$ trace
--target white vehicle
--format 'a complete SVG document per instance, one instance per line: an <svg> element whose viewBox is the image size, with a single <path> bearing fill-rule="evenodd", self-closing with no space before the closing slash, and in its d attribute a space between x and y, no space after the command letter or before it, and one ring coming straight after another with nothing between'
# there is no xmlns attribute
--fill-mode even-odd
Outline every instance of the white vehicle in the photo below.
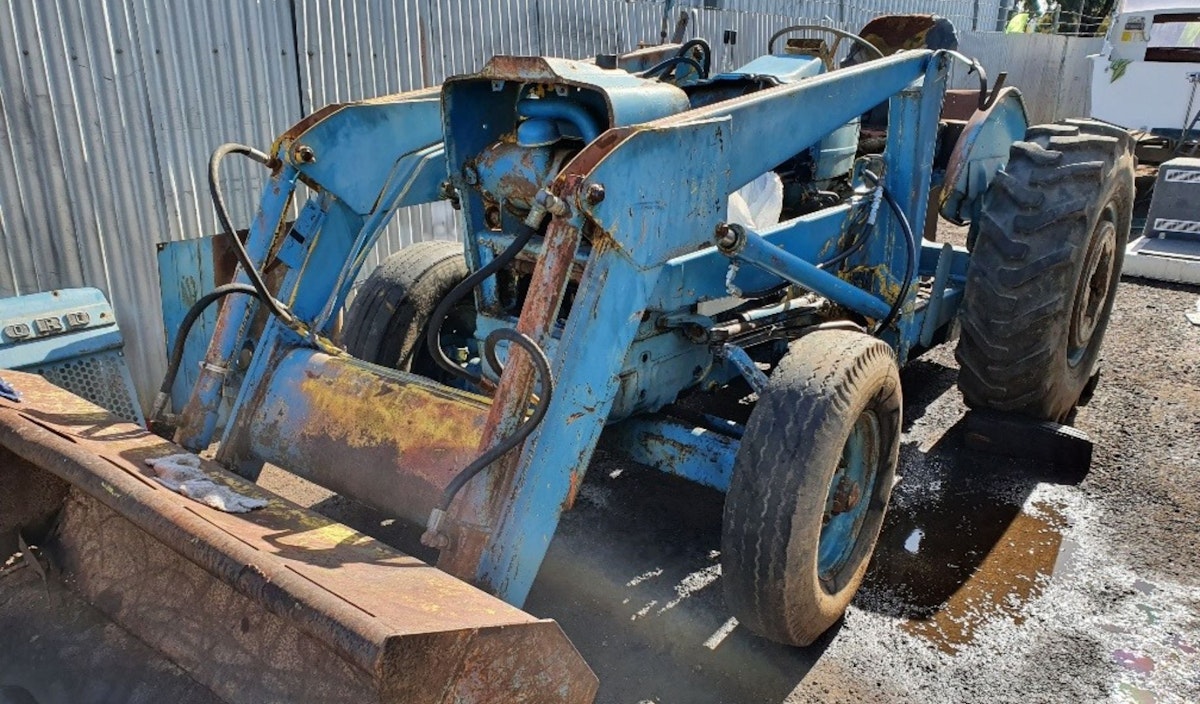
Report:
<svg viewBox="0 0 1200 704"><path fill-rule="evenodd" d="M1152 132L1164 137L1178 139L1186 132L1194 133L1198 107L1197 90L1200 80L1200 0L1124 0L1113 20L1102 53L1092 56L1091 113L1093 117L1136 131Z"/></svg>
<svg viewBox="0 0 1200 704"><path fill-rule="evenodd" d="M1200 157L1200 31L1200 0L1124 0L1113 20L1101 53L1091 56L1091 117L1124 127L1134 137L1139 161L1139 197L1133 214L1146 218L1139 237L1133 238L1126 250L1123 270L1126 274L1170 281L1200 284ZM1145 204L1143 177L1154 179L1148 211L1136 206Z"/></svg>

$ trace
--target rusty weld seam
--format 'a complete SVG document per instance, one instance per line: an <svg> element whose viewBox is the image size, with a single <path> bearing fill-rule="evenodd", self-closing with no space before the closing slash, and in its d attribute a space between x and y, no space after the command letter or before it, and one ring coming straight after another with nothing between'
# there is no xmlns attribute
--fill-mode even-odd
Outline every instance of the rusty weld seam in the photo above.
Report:
<svg viewBox="0 0 1200 704"><path fill-rule="evenodd" d="M375 614L327 587L301 572L291 565L285 563L283 567L312 584L373 618L378 618Z"/></svg>
<svg viewBox="0 0 1200 704"><path fill-rule="evenodd" d="M17 412L20 417L38 426L43 429L69 441L74 444L80 444L77 438L54 426L24 412Z"/></svg>
<svg viewBox="0 0 1200 704"><path fill-rule="evenodd" d="M165 489L166 487L143 474L132 467L125 463L120 462L102 454L98 454L100 458L117 468L131 475L152 489Z"/></svg>

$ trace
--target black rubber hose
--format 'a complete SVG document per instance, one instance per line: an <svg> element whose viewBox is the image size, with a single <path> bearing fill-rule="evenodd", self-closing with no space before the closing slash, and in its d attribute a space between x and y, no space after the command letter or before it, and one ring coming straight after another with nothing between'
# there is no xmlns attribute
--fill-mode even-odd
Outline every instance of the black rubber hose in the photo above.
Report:
<svg viewBox="0 0 1200 704"><path fill-rule="evenodd" d="M448 358L440 346L440 334L446 318L454 305L483 281L505 266L521 252L536 232L530 227L517 235L512 244L485 266L470 275L451 290L441 301L431 316L427 331L426 342L429 353L437 365L447 372L478 386L482 380Z"/></svg>
<svg viewBox="0 0 1200 704"><path fill-rule="evenodd" d="M872 228L864 232L845 250L825 261L818 264L818 268L827 269L839 264L852 256L862 248L870 238Z"/></svg>
<svg viewBox="0 0 1200 704"><path fill-rule="evenodd" d="M710 75L712 60L712 50L710 45L704 38L695 38L683 43L675 56L688 56L688 52L695 48L702 49L702 72L701 77L706 78Z"/></svg>
<svg viewBox="0 0 1200 704"><path fill-rule="evenodd" d="M290 323L294 318L283 303L274 298L267 288L259 271L251 260L232 223L225 205L219 182L219 172L221 161L230 154L244 155L264 165L269 161L268 155L249 146L233 143L227 143L218 147L210 158L208 175L210 194L220 223L231 242L237 259L250 280L258 296L267 307L271 314L279 318L286 323Z"/></svg>
<svg viewBox="0 0 1200 704"><path fill-rule="evenodd" d="M669 58L653 66L639 75L644 78L650 78L666 71L681 63L686 64L694 68L701 79L706 79L708 76L702 65L695 60L689 57L677 55Z"/></svg>
<svg viewBox="0 0 1200 704"><path fill-rule="evenodd" d="M888 315L877 325L873 332L876 336L890 326L898 316L910 289L913 274L917 267L917 259L918 253L916 239L908 219L888 189L883 187L879 177L869 170L864 170L864 175L876 185L882 187L882 194L885 201L896 216L905 237L908 254L905 275L902 282L900 293L893 303Z"/></svg>
<svg viewBox="0 0 1200 704"><path fill-rule="evenodd" d="M164 409L181 365L187 339L195 322L212 303L228 295L237 293L259 297L257 290L249 284L230 283L219 286L202 296L189 308L180 325L170 356L167 370L154 403L150 417L150 423L156 421Z"/></svg>
<svg viewBox="0 0 1200 704"><path fill-rule="evenodd" d="M502 338L520 347L528 353L537 373L540 384L540 392L533 413L510 434L497 444L483 453L454 477L444 490L438 505L431 513L427 530L422 537L422 543L434 547L442 547L439 529L441 519L448 510L455 497L470 480L524 441L543 420L548 410L554 391L554 384L549 362L543 350L528 336L513 329L504 328L495 330L486 337L484 343L484 353L490 360L495 360L495 346Z"/></svg>

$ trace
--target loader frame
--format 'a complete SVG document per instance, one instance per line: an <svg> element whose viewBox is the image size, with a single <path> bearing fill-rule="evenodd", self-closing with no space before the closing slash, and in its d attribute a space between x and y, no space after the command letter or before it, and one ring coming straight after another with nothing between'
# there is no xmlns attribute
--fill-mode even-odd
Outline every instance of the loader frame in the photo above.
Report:
<svg viewBox="0 0 1200 704"><path fill-rule="evenodd" d="M455 502L438 566L517 605L523 604L562 514L573 502L601 433L612 433L636 459L722 491L729 486L738 433L714 433L657 413L684 389L743 377L760 383L744 346L706 339L704 304L784 284L800 286L871 326L900 306L895 323L877 333L893 347L900 363L945 338L963 294L968 252L919 239L932 187L942 179L934 164L949 58L946 52L914 50L692 109L679 110L677 96L629 73L556 58L496 57L479 74L452 79L443 87L324 108L285 132L271 149L271 173L245 245L258 268L275 259L288 267L277 294L299 321L288 325L273 317L259 338L247 341L256 306L246 297L224 303L197 382L181 415L175 441L196 452L220 439L218 461L253 480L264 463L273 463L389 511L420 520L454 473L517 426L536 383L526 355L510 355L492 398L354 360L327 339L373 244L397 210L450 197L461 207L467 262L476 271L513 240L489 221L469 167L478 151L513 129L512 118L493 108L497 101L514 102L526 84L601 97L611 125L570 160L539 195L551 216L545 234L526 251L532 268L520 316L500 312L493 283L484 282L476 296L478 336L509 326L539 341L551 361L556 390L544 421L522 445L470 483ZM868 196L759 229L724 226L728 194L882 103L888 103L887 146L880 158L881 178L918 234L916 268L911 268L897 214L881 206L874 236L833 272L816 266L845 245L849 221ZM301 183L316 187L293 225L284 224ZM233 399L227 423L217 436L223 396ZM238 354L252 345L253 360L241 366ZM753 312L765 321L777 310Z"/></svg>

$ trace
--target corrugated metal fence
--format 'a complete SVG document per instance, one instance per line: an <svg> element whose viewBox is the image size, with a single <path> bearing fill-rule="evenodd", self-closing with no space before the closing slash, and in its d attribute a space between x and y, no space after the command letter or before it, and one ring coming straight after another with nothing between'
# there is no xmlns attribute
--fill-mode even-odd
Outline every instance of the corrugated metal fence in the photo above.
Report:
<svg viewBox="0 0 1200 704"><path fill-rule="evenodd" d="M207 194L206 167L210 151L225 140L264 146L301 116L323 105L437 84L449 75L474 70L495 53L583 56L629 49L659 37L663 5L660 0L9 0L0 14L0 297L62 287L89 285L104 289L117 309L139 393L148 401L166 364L153 245L217 231ZM727 52L735 66L762 52L773 29L803 21L855 29L880 12L933 12L949 18L961 29L991 29L1006 0L694 0L675 5L694 8L694 30L718 46L724 29L738 30L738 44ZM1055 107L1044 118L1078 112L1083 99L1063 98L1061 75L1073 75L1066 63L1083 55L1060 38L963 33L962 47L981 56L987 66L1016 63L1010 83L1046 92ZM400 214L367 267L412 240L455 237L456 227L449 208L430 206ZM232 161L223 173L234 221L249 222L261 184L260 172Z"/></svg>

